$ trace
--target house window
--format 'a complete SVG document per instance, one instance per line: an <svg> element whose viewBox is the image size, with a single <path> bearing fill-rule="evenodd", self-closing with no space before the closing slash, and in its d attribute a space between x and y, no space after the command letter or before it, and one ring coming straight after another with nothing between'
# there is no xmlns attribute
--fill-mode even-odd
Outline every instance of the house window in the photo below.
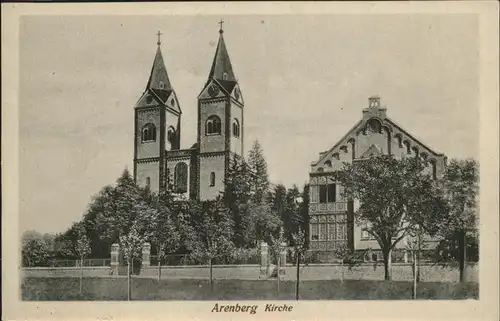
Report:
<svg viewBox="0 0 500 321"><path fill-rule="evenodd" d="M334 184L328 184L328 189L327 187L328 193L328 202L335 202L336 200L336 185Z"/></svg>
<svg viewBox="0 0 500 321"><path fill-rule="evenodd" d="M324 163L326 167L332 167L332 162L330 160L326 160L328 161L324 161L326 162Z"/></svg>
<svg viewBox="0 0 500 321"><path fill-rule="evenodd" d="M223 75L223 80L227 80L228 75L227 72L224 72Z"/></svg>
<svg viewBox="0 0 500 321"><path fill-rule="evenodd" d="M317 203L318 201L318 191L319 187L316 185L312 185L310 189L310 202L313 203Z"/></svg>
<svg viewBox="0 0 500 321"><path fill-rule="evenodd" d="M319 234L319 240L326 240L327 238L327 225L323 223L319 225L320 229Z"/></svg>
<svg viewBox="0 0 500 321"><path fill-rule="evenodd" d="M322 203L326 203L327 201L327 185L320 185L319 188L319 202Z"/></svg>
<svg viewBox="0 0 500 321"><path fill-rule="evenodd" d="M159 87L160 89L164 89L164 84L161 80L159 83Z"/></svg>
<svg viewBox="0 0 500 321"><path fill-rule="evenodd" d="M344 223L337 223L337 239L340 240L345 240L347 235L346 234L346 224Z"/></svg>
<svg viewBox="0 0 500 321"><path fill-rule="evenodd" d="M319 235L318 224L311 224L311 240L317 240L319 239Z"/></svg>
<svg viewBox="0 0 500 321"><path fill-rule="evenodd" d="M336 240L336 225L332 223L330 224L328 224L328 240Z"/></svg>
<svg viewBox="0 0 500 321"><path fill-rule="evenodd" d="M187 192L188 169L188 168L187 164L183 162L180 162L176 164L174 171L174 192L179 193L183 193Z"/></svg>
<svg viewBox="0 0 500 321"><path fill-rule="evenodd" d="M235 137L239 137L240 135L240 128L239 123L237 119L234 119L233 124L233 134Z"/></svg>
<svg viewBox="0 0 500 321"><path fill-rule="evenodd" d="M211 172L210 175L210 187L216 186L215 185L215 172Z"/></svg>
<svg viewBox="0 0 500 321"><path fill-rule="evenodd" d="M370 236L369 232L365 229L363 229L361 233L361 237L362 239L366 239L370 238Z"/></svg>
<svg viewBox="0 0 500 321"><path fill-rule="evenodd" d="M147 177L146 180L146 186L149 190L150 186L150 177Z"/></svg>
<svg viewBox="0 0 500 321"><path fill-rule="evenodd" d="M320 189L319 196L319 202L321 203L334 202L336 201L336 184L330 184L326 185L320 185L319 188Z"/></svg>
<svg viewBox="0 0 500 321"><path fill-rule="evenodd" d="M173 144L175 140L175 130L174 128L170 126L168 129L167 134L167 138L170 143Z"/></svg>
<svg viewBox="0 0 500 321"><path fill-rule="evenodd" d="M221 134L221 122L220 118L214 115L213 115L209 117L208 118L206 122L206 135L214 135Z"/></svg>
<svg viewBox="0 0 500 321"><path fill-rule="evenodd" d="M149 123L145 125L144 126L142 130L142 142L149 142L156 141L156 128L154 124L150 123Z"/></svg>

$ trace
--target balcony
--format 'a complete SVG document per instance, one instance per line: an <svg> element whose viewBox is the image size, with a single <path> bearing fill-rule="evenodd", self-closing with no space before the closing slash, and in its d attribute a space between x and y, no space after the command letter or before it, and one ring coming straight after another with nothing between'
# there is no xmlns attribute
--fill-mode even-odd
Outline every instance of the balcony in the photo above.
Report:
<svg viewBox="0 0 500 321"><path fill-rule="evenodd" d="M322 214L335 213L346 212L347 210L347 202L332 202L330 203L310 203L309 206L309 214Z"/></svg>

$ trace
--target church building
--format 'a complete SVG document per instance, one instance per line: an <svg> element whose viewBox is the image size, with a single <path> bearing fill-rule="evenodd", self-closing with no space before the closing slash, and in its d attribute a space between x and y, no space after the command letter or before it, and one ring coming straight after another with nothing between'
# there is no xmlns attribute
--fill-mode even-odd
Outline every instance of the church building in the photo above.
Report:
<svg viewBox="0 0 500 321"><path fill-rule="evenodd" d="M309 206L310 226L310 250L328 253L342 243L352 250L379 249L377 241L360 225L355 223L354 216L356 203L343 198L343 186L334 183L332 176L334 171L341 169L343 162L348 162L382 154L393 155L398 158L407 156L418 157L428 161L428 166L425 170L435 178L443 174L446 164L446 156L435 151L417 139L387 116L387 109L381 105L380 97L375 96L368 98L368 107L363 109L361 119L332 147L328 150L319 154L319 158L311 164L310 175L310 202ZM399 247L403 246L404 242L400 242Z"/></svg>
<svg viewBox="0 0 500 321"><path fill-rule="evenodd" d="M180 196L188 198L205 200L214 198L224 191L224 184L230 162L234 157L243 156L244 120L244 101L230 61L223 34L222 20L218 42L211 68L208 72L208 78L198 96L197 105L197 140L190 148L181 148L181 123L182 111L173 84L170 79L162 56L160 34L158 33L157 49L150 75L145 90L134 108L135 131L134 138L134 180L141 187L148 187L154 192L160 192L168 189Z"/></svg>

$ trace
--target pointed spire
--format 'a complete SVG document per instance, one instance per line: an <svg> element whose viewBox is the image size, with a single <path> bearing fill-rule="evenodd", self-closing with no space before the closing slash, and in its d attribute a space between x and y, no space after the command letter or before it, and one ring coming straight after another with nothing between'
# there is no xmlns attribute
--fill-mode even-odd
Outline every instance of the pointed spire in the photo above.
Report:
<svg viewBox="0 0 500 321"><path fill-rule="evenodd" d="M220 34L218 43L214 58L210 72L209 77L217 80L236 82L236 78L234 74L224 40L223 35L224 32L222 28L223 20L219 22L220 26L219 33Z"/></svg>
<svg viewBox="0 0 500 321"><path fill-rule="evenodd" d="M156 53L150 75L147 85L146 90L152 89L156 91L162 90L169 91L173 90L169 79L160 48L161 42L160 36L162 35L159 30L157 34L158 38L157 45L158 45Z"/></svg>

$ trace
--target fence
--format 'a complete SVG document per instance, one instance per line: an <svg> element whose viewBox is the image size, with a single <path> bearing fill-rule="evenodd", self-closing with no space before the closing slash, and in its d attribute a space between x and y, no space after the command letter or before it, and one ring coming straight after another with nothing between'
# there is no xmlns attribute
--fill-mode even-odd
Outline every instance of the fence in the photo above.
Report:
<svg viewBox="0 0 500 321"><path fill-rule="evenodd" d="M79 267L81 262L80 260L76 260L72 259L74 260L53 260L49 261L49 267ZM84 259L83 262L83 266L86 267L101 267L110 266L111 260L109 259Z"/></svg>
<svg viewBox="0 0 500 321"><path fill-rule="evenodd" d="M161 258L160 262L162 266L190 266L205 265L209 264L209 259L199 259L195 258L188 254L171 254ZM237 265L246 264L260 264L260 255L257 253L253 253L246 256L227 257L221 258L217 258L212 260L212 264L216 265L219 264ZM150 264L153 266L158 264L158 255L150 255Z"/></svg>

